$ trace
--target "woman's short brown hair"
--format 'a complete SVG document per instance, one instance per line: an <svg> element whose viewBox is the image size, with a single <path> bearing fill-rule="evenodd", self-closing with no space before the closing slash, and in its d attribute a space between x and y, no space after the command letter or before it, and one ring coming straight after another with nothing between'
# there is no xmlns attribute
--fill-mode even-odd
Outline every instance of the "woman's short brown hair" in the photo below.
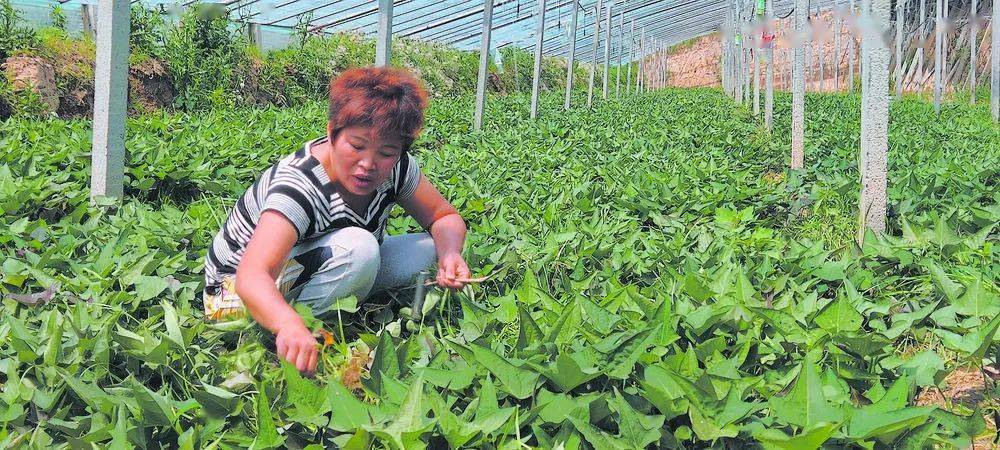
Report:
<svg viewBox="0 0 1000 450"><path fill-rule="evenodd" d="M424 122L424 111L427 105L427 93L421 82L407 70L382 67L365 67L349 69L331 81L329 91L329 104L328 115L331 138L343 128L355 125L372 126L378 135L397 134L403 140L403 150L407 151L419 134Z"/></svg>

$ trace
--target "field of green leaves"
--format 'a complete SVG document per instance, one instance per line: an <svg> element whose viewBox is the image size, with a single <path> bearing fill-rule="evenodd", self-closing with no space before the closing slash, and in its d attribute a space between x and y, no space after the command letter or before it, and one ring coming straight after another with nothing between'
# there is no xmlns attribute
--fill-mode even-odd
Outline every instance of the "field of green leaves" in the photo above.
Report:
<svg viewBox="0 0 1000 450"><path fill-rule="evenodd" d="M278 363L258 328L243 323L209 324L201 318L202 257L228 208L258 172L324 129L325 106L142 116L128 123L126 198L117 204L88 205L89 123L81 121L7 120L0 135L0 424L0 448L141 448L497 448L628 449L651 448L964 448L994 432L1000 391L987 377L978 405L918 405L917 394L944 387L945 377L956 368L976 372L1000 359L996 337L1000 321L1000 132L983 107L948 106L938 118L929 104L912 98L893 105L890 139L890 233L855 245L859 100L850 94L809 97L806 171L788 173L788 97L777 97L778 127L773 135L718 90L668 90L563 113L559 96L543 97L541 120L529 121L527 97L491 99L483 133L470 133L471 98L435 99L416 152L425 172L465 216L470 228L466 256L475 273L495 275L489 282L458 293L432 291L415 327L391 298L344 304L340 322L312 325L332 333L316 378L302 378L293 368ZM416 229L412 219L395 217L389 232Z"/></svg>

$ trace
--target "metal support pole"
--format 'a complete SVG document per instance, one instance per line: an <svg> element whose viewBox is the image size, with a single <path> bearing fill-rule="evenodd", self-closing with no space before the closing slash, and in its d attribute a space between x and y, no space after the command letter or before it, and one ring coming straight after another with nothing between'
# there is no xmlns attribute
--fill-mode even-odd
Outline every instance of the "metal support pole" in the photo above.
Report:
<svg viewBox="0 0 1000 450"><path fill-rule="evenodd" d="M859 209L859 225L858 242L863 243L865 232L869 229L878 234L884 233L886 228L887 153L888 149L889 93L889 68L890 50L883 43L880 34L880 30L888 30L890 26L890 0L872 0L869 11L871 24L878 30L868 30L865 35L865 51L868 55L868 83L862 87L868 100L867 108L862 110L861 121L866 122L867 144L861 155L861 187Z"/></svg>
<svg viewBox="0 0 1000 450"><path fill-rule="evenodd" d="M538 17L535 36L536 40L534 60L533 81L531 98L530 117L533 119L537 117L538 107L538 98L540 85L540 81L542 57L542 48L544 40L544 22L545 18L546 0L539 0L539 5L537 13Z"/></svg>
<svg viewBox="0 0 1000 450"><path fill-rule="evenodd" d="M606 6L605 29L605 40L604 63L602 95L602 99L607 100L608 95L609 81L610 56L611 36L611 16L612 4L610 3Z"/></svg>
<svg viewBox="0 0 1000 450"><path fill-rule="evenodd" d="M773 103L774 81L774 59L773 40L771 40L765 50L766 65L765 72L766 85L764 103L765 126L768 131L773 130ZM765 33L769 36L773 34L772 24L774 19L773 14L773 0L766 0L765 9Z"/></svg>
<svg viewBox="0 0 1000 450"><path fill-rule="evenodd" d="M993 0L992 23L992 37L991 60L991 111L995 122L1000 123L1000 5L1000 1Z"/></svg>
<svg viewBox="0 0 1000 450"><path fill-rule="evenodd" d="M592 106L597 63L598 63L598 55L600 40L600 14L602 7L602 0L598 0L595 10L594 9L595 15L594 24L595 28L594 37L594 41L592 51L591 68L588 89L588 97L587 104L588 108Z"/></svg>
<svg viewBox="0 0 1000 450"><path fill-rule="evenodd" d="M977 0L972 0L969 21L971 27L970 32L970 65L969 76L970 98L970 104L975 105L976 101L976 92L977 88L976 83L978 64L978 51L977 47L978 39L978 9Z"/></svg>
<svg viewBox="0 0 1000 450"><path fill-rule="evenodd" d="M375 66L388 66L390 62L391 52L391 48L393 5L392 0L378 0L378 31L376 45L376 49Z"/></svg>
<svg viewBox="0 0 1000 450"><path fill-rule="evenodd" d="M488 69L492 25L493 5L493 0L484 0L484 10L481 47L476 98L476 104L474 116L474 127L475 131L480 131L482 127L482 121L486 98L486 93Z"/></svg>
<svg viewBox="0 0 1000 450"><path fill-rule="evenodd" d="M576 46L576 38L578 22L579 2L573 1L572 15L571 20L569 41L570 46L567 70L567 78L564 105L564 110L569 110L571 105L571 100L574 77L575 58Z"/></svg>
<svg viewBox="0 0 1000 450"><path fill-rule="evenodd" d="M804 73L805 69L805 46L808 42L802 42L795 45L794 51L792 77L792 89L793 93L792 110L792 137L791 168L795 170L803 168L804 159L804 105L805 83ZM808 0L795 0L794 21L795 33L801 36L808 25L806 20Z"/></svg>
<svg viewBox="0 0 1000 450"><path fill-rule="evenodd" d="M902 97L903 72L902 55L903 57L902 49L903 33L905 26L905 2L897 0L896 15L895 63L895 97L898 99Z"/></svg>
<svg viewBox="0 0 1000 450"><path fill-rule="evenodd" d="M97 11L94 110L93 120L91 197L121 197L123 193L125 147L124 142L125 131L130 24L130 4L128 0L99 0Z"/></svg>
<svg viewBox="0 0 1000 450"><path fill-rule="evenodd" d="M616 68L616 87L615 92L616 98L620 96L622 64L622 55L624 48L624 9L620 14L620 21L618 37L618 56Z"/></svg>
<svg viewBox="0 0 1000 450"><path fill-rule="evenodd" d="M944 54L943 47L944 27L943 4L942 0L936 0L935 39L935 61L934 84L934 107L936 112L940 113L942 93L943 63L942 65Z"/></svg>

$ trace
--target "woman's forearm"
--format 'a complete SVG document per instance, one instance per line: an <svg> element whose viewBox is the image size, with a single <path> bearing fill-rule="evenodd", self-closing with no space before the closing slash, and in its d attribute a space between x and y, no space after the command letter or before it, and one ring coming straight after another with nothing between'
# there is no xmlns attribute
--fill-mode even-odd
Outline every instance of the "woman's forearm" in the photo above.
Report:
<svg viewBox="0 0 1000 450"><path fill-rule="evenodd" d="M291 323L303 323L300 316L285 300L276 286L274 277L265 271L259 270L244 270L236 275L236 287L237 293L243 301L245 306L255 321L273 333L277 333L280 328Z"/></svg>
<svg viewBox="0 0 1000 450"><path fill-rule="evenodd" d="M440 218L433 223L430 228L430 232L434 242L438 258L441 258L446 255L455 254L461 255L466 237L466 225L461 216L457 213L453 213Z"/></svg>

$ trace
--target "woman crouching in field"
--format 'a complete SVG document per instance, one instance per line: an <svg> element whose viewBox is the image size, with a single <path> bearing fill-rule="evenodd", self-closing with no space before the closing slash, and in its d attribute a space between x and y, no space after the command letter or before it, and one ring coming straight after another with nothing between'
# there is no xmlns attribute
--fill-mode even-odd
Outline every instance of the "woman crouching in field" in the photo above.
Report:
<svg viewBox="0 0 1000 450"><path fill-rule="evenodd" d="M437 284L460 290L471 273L461 254L465 238L465 223L456 210L421 173L417 162L408 150L422 127L427 100L424 88L413 76L402 70L386 68L349 69L330 83L327 134L309 142L262 173L239 199L207 253L205 265L206 288L204 293L206 316L215 319L239 313L245 308L260 325L274 333L277 354L304 372L316 371L319 345L289 302L307 304L319 319L339 299L354 295L361 301L374 292L412 284L418 272L437 262ZM385 237L387 219L397 203L429 233Z"/></svg>

